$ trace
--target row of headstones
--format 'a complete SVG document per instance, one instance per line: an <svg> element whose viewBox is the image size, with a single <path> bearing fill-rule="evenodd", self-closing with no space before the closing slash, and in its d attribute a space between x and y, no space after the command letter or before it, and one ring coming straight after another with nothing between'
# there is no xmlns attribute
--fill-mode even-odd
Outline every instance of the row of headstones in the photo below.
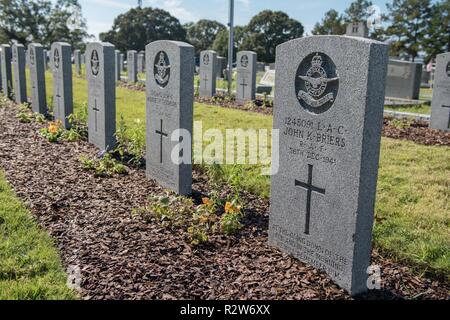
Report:
<svg viewBox="0 0 450 320"><path fill-rule="evenodd" d="M341 286L354 295L368 290L368 267L370 263L373 214L375 201L388 57L388 46L376 41L337 36L322 36L296 39L278 46L276 53L276 75L273 135L280 137L273 142L272 166L277 167L271 179L271 197L269 239L271 244L316 267L325 271ZM190 195L192 188L192 166L191 162L194 88L194 49L190 44L168 41L157 41L146 46L146 137L147 151L146 155L147 175L162 185L182 195ZM89 43L87 47L88 115L89 141L103 150L113 148L116 121L115 74L116 55L114 46L107 43ZM51 50L51 60L54 82L54 105L55 117L64 121L72 111L72 91L71 46L64 43L53 43ZM443 83L437 86L437 96L449 95L450 54L438 56L437 80ZM42 46L31 44L30 49L30 63L33 88L44 85L42 64L36 57L43 57L35 51ZM214 58L209 51L202 54L203 76L213 76L210 63ZM14 60L19 66L18 74L24 73L24 55L19 53ZM446 72L439 71L444 64Z"/></svg>
<svg viewBox="0 0 450 320"><path fill-rule="evenodd" d="M242 51L237 53L237 78L236 101L243 102L255 99L256 95L257 56L255 52L249 51ZM200 81L198 90L200 97L212 97L216 95L217 91L216 84L216 80L220 67L224 62L220 60L215 51L207 50L200 53L200 68L199 73ZM127 52L127 82L132 83L138 82L138 73L144 72L145 66L145 53L139 53L133 49ZM124 69L124 55L120 51L116 50L116 59L115 76L116 80L121 80L121 74ZM74 50L74 56L75 70L78 75L81 75L82 53L78 50Z"/></svg>

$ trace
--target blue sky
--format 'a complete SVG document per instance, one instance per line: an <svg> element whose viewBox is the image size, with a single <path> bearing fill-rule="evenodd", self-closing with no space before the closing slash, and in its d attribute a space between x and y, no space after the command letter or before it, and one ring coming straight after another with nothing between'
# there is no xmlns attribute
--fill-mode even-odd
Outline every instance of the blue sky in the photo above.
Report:
<svg viewBox="0 0 450 320"><path fill-rule="evenodd" d="M300 21L305 26L305 31L309 33L316 22L321 20L325 12L332 8L342 12L348 7L352 0L235 0L235 15L236 23L240 25L244 25L256 14L264 9L281 10L285 12L290 16ZM161 8L166 10L176 17L183 23L191 21L196 21L204 18L217 20L225 24L228 19L228 0L143 0L143 5ZM99 33L109 30L112 25L114 18L118 15L137 5L137 0L80 0L84 17L87 19L89 32L97 37ZM379 6L382 12L386 12L386 3L391 1L383 0L371 0L374 4Z"/></svg>

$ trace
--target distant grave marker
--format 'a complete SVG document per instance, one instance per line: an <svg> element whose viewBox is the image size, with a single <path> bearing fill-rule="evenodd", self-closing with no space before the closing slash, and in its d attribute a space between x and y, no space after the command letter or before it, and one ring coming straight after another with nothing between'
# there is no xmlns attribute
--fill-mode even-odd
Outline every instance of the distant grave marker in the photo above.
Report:
<svg viewBox="0 0 450 320"><path fill-rule="evenodd" d="M13 78L13 84L15 99L15 103L21 104L27 102L26 78L25 74L26 62L25 51L25 47L21 44L14 44L12 47L12 65L14 77Z"/></svg>
<svg viewBox="0 0 450 320"><path fill-rule="evenodd" d="M434 79L431 118L431 127L437 129L446 131L450 131L450 53L444 53L437 56L436 61L436 67Z"/></svg>
<svg viewBox="0 0 450 320"><path fill-rule="evenodd" d="M52 65L53 81L53 111L55 120L60 120L65 128L70 128L70 123L67 117L73 113L72 69L71 56L72 49L70 44L62 42L57 42L52 44L51 49L51 57L50 57Z"/></svg>
<svg viewBox="0 0 450 320"><path fill-rule="evenodd" d="M256 65L257 55L255 52L247 51L242 51L237 53L237 87L236 100L241 103L246 101L255 99L256 89Z"/></svg>
<svg viewBox="0 0 450 320"><path fill-rule="evenodd" d="M32 108L33 112L40 113L46 115L48 111L47 109L46 94L45 72L44 51L42 44L32 43L28 46L29 63L30 67L30 78L31 96Z"/></svg>
<svg viewBox="0 0 450 320"><path fill-rule="evenodd" d="M208 50L200 52L200 73L199 71L200 80L199 95L202 97L213 97L216 93L216 84L217 52Z"/></svg>
<svg viewBox="0 0 450 320"><path fill-rule="evenodd" d="M86 66L86 70L88 85L88 111L89 117L88 121L89 135L89 142L95 145L102 150L107 150L111 149L115 146L116 116L115 67L116 54L114 46L109 43L100 43L89 43L87 46L86 55L89 60Z"/></svg>

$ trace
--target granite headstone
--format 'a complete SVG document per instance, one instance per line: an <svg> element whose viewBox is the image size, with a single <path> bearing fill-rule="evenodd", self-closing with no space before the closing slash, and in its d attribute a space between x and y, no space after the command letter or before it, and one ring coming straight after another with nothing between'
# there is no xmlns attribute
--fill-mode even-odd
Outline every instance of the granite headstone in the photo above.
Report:
<svg viewBox="0 0 450 320"><path fill-rule="evenodd" d="M386 83L386 96L390 97L408 99L419 99L421 81L422 71L422 64L405 61L389 59L387 78Z"/></svg>
<svg viewBox="0 0 450 320"><path fill-rule="evenodd" d="M191 193L192 183L192 169L191 158L193 117L194 77L194 67L193 60L195 52L194 47L186 43L173 41L156 41L146 46L146 83L147 105L147 143L146 170L148 177L157 180L163 187L168 188L181 195L187 195ZM178 149L180 141L184 144L184 148ZM176 130L183 130L185 136L181 136L182 132Z"/></svg>
<svg viewBox="0 0 450 320"><path fill-rule="evenodd" d="M128 82L131 83L135 83L138 81L137 74L137 53L135 50L131 50L127 52L127 64Z"/></svg>
<svg viewBox="0 0 450 320"><path fill-rule="evenodd" d="M46 94L45 71L44 54L43 52L44 50L42 45L37 43L31 43L28 47L28 57L30 68L30 80L31 96L32 108L33 112L40 113L46 115L48 111L47 109Z"/></svg>
<svg viewBox="0 0 450 320"><path fill-rule="evenodd" d="M121 55L119 50L115 50L115 77L116 81L122 80L121 79Z"/></svg>
<svg viewBox="0 0 450 320"><path fill-rule="evenodd" d="M81 54L80 50L75 50L74 53L74 59L75 67L75 71L78 76L81 76Z"/></svg>
<svg viewBox="0 0 450 320"><path fill-rule="evenodd" d="M27 102L26 78L25 73L26 65L25 47L21 44L15 43L12 47L12 58L13 80L13 84L15 99L15 103L21 104Z"/></svg>
<svg viewBox="0 0 450 320"><path fill-rule="evenodd" d="M276 72L274 114L274 129L279 130L279 152L272 154L279 159L279 168L275 171L271 181L271 201L269 231L269 242L304 262L324 271L338 284L353 295L365 292L367 288L367 269L370 263L373 220L383 113L385 82L388 58L388 46L382 43L362 38L342 36L316 36L292 40L278 46L276 52Z"/></svg>
<svg viewBox="0 0 450 320"><path fill-rule="evenodd" d="M68 118L73 112L72 69L71 57L72 49L70 44L62 42L57 42L52 44L51 49L51 55L50 59L52 67L53 79L53 111L55 120L60 120L66 129L70 128L70 123Z"/></svg>
<svg viewBox="0 0 450 320"><path fill-rule="evenodd" d="M255 99L256 87L256 67L257 53L250 51L241 51L237 53L237 81L236 100L241 103L246 101Z"/></svg>
<svg viewBox="0 0 450 320"><path fill-rule="evenodd" d="M432 102L431 121L430 127L446 131L450 131L450 52L437 55L436 60L436 68L434 74L434 82Z"/></svg>
<svg viewBox="0 0 450 320"><path fill-rule="evenodd" d="M2 90L3 94L10 98L12 97L13 90L12 85L12 72L11 68L12 52L10 45L5 44L1 44L1 65L2 75L1 73L2 79Z"/></svg>
<svg viewBox="0 0 450 320"><path fill-rule="evenodd" d="M115 67L115 47L109 43L100 43L90 43L87 45L86 56L89 60L86 66L86 72L88 84L88 114L89 142L95 145L102 150L111 150L115 145L116 118Z"/></svg>
<svg viewBox="0 0 450 320"><path fill-rule="evenodd" d="M199 74L200 78L199 97L213 97L216 93L216 81L217 53L214 51L208 50L200 52L200 70Z"/></svg>

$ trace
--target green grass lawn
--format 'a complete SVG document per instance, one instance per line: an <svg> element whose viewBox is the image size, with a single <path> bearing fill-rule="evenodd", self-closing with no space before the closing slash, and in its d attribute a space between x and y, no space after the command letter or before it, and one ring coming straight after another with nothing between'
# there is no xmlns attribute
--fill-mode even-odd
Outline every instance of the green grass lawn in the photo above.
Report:
<svg viewBox="0 0 450 320"><path fill-rule="evenodd" d="M428 271L448 274L450 269L450 236L449 232L450 214L450 148L419 145L411 142L383 138L382 143L376 209L376 221L374 229L374 243L384 254L418 267L422 271ZM272 129L272 116L213 106L196 103L194 109L194 121L202 121L203 129L214 128L223 131L228 128L257 129ZM126 124L139 132L137 139L145 139L145 93L117 87L117 120L123 115ZM269 197L270 177L260 175L261 165L242 165L243 170L240 182L242 187L263 197ZM83 79L74 77L74 87L75 113L85 113L87 97L87 82ZM48 101L51 102L52 82L50 73L46 74ZM232 166L223 166L225 181L232 173ZM209 143L204 140L204 145Z"/></svg>
<svg viewBox="0 0 450 320"><path fill-rule="evenodd" d="M431 106L423 104L423 105L403 106L385 106L385 110L388 110L402 112L416 113L420 114L429 115L431 114Z"/></svg>
<svg viewBox="0 0 450 320"><path fill-rule="evenodd" d="M21 202L16 197L4 178L4 174L0 170L0 300L11 299L43 300L76 299L76 295L66 285L67 277L62 267L58 253L52 241L45 231L40 228L35 220Z"/></svg>

